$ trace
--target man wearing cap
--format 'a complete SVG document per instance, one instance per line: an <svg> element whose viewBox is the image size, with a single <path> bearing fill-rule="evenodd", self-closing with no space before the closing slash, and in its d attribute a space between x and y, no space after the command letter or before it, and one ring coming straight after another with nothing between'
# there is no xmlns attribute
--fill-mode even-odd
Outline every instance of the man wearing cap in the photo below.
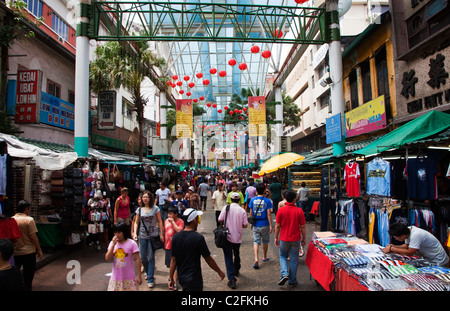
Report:
<svg viewBox="0 0 450 311"><path fill-rule="evenodd" d="M200 208L200 199L199 195L195 192L195 188L192 186L190 186L188 190L188 203L190 208L193 208L197 210Z"/></svg>
<svg viewBox="0 0 450 311"><path fill-rule="evenodd" d="M172 205L177 207L178 209L178 214L181 215L189 206L188 201L183 198L184 194L182 191L183 190L177 190L175 194L176 198L176 199L171 202Z"/></svg>
<svg viewBox="0 0 450 311"><path fill-rule="evenodd" d="M178 233L173 237L172 244L172 256L170 265L169 280L168 287L173 290L175 284L173 278L176 269L178 273L178 279L184 291L203 291L203 282L200 257L203 257L210 268L217 272L221 281L226 276L212 257L209 250L204 237L196 232L199 222L199 216L204 212L192 208L188 208L183 213L182 217L185 221L185 226L184 230Z"/></svg>
<svg viewBox="0 0 450 311"><path fill-rule="evenodd" d="M221 212L218 219L220 222L224 222L230 233L227 238L227 242L223 248L228 280L228 286L234 290L236 287L236 276L238 276L241 265L240 262L240 246L242 242L242 236L243 228L247 228L248 224L247 216L245 211L239 204L242 196L237 192L235 192L230 195L231 202L229 211L224 207ZM234 255L234 261L233 258L233 253Z"/></svg>

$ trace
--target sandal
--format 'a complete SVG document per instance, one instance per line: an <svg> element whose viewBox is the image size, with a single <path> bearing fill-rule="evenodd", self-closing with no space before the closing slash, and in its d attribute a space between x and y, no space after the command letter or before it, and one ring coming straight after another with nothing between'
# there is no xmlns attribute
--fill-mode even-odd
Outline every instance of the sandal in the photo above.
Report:
<svg viewBox="0 0 450 311"><path fill-rule="evenodd" d="M263 259L263 262L266 262L270 260L270 258L265 258L267 259Z"/></svg>
<svg viewBox="0 0 450 311"><path fill-rule="evenodd" d="M259 269L259 265L257 261L253 266L254 269Z"/></svg>

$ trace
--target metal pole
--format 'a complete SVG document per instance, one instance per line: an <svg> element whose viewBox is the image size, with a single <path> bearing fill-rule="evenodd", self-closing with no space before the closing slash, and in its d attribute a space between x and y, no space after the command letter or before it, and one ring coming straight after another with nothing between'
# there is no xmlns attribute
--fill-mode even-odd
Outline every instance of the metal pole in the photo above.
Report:
<svg viewBox="0 0 450 311"><path fill-rule="evenodd" d="M333 83L330 85L331 95L332 115L341 114L342 134L342 140L333 144L333 155L340 155L346 153L345 138L345 124L344 119L345 106L342 79L343 71L341 47L339 17L338 9L339 1L337 0L326 0L326 10L331 13L330 27L331 39L329 46L329 48L330 77Z"/></svg>
<svg viewBox="0 0 450 311"><path fill-rule="evenodd" d="M90 2L87 0L80 3L77 12L77 24L76 53L75 76L75 95L74 138L74 142L75 152L77 152L78 157L88 157L89 139L89 55L89 47L88 26L89 22L88 13L88 9Z"/></svg>
<svg viewBox="0 0 450 311"><path fill-rule="evenodd" d="M276 121L280 122L275 125L276 127L276 136L274 139L275 150L277 153L281 152L281 136L283 136L283 107L282 90L280 86L276 86L275 89L275 95L276 107L275 105L276 113Z"/></svg>
<svg viewBox="0 0 450 311"><path fill-rule="evenodd" d="M161 123L160 132L160 138L164 140L167 139L167 108L164 107L168 104L167 103L166 93L161 91L160 94L160 125Z"/></svg>

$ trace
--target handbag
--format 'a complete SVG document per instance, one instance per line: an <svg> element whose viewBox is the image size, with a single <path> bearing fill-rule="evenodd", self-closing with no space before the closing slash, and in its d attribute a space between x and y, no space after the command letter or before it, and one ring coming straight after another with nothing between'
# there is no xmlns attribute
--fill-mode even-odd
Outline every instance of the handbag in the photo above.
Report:
<svg viewBox="0 0 450 311"><path fill-rule="evenodd" d="M249 224L254 225L256 221L257 220L255 215L256 215L258 211L261 206L261 203L260 203L257 210L253 213L252 211L252 215L247 218L249 219L247 219Z"/></svg>
<svg viewBox="0 0 450 311"><path fill-rule="evenodd" d="M224 224L220 226L213 230L215 243L217 248L223 248L225 245L227 241L227 236L229 235L229 231L227 227L226 226L226 222L230 206L231 205L227 205L226 208L226 213L225 217Z"/></svg>
<svg viewBox="0 0 450 311"><path fill-rule="evenodd" d="M110 174L109 179L112 181L121 180L122 178L122 174L118 168L117 165L114 165L111 173Z"/></svg>

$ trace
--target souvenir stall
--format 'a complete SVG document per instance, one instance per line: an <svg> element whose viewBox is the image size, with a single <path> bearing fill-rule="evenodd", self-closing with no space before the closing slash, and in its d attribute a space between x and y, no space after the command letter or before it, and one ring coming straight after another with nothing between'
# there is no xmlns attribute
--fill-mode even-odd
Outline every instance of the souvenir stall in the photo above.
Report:
<svg viewBox="0 0 450 311"><path fill-rule="evenodd" d="M345 291L450 291L450 269L436 266L420 256L409 257L390 253L386 254L381 251L382 247L377 244L370 244L364 240L348 234L340 234L327 231L323 232L314 232L308 248L305 262L315 280L326 290Z"/></svg>
<svg viewBox="0 0 450 311"><path fill-rule="evenodd" d="M433 283L418 288L424 290L449 290L441 284L435 284L441 273L447 274L448 270L434 267L419 257L409 257L380 253L380 249L389 244L400 244L396 240L390 237L388 231L391 224L397 222L416 226L433 234L445 248L449 247L450 199L450 176L449 172L450 156L450 116L434 111L406 124L378 139L367 146L355 152L353 156L342 156L328 167L324 166L322 179L332 178L334 172L336 190L333 197L327 190L326 185L322 189L321 196L331 197L332 237L317 234L309 246L307 262L312 276L328 291L333 283L337 291L353 286L365 290L418 290L417 286L411 286L415 282ZM378 255L361 253L360 244L367 244L364 248L373 248ZM391 275L384 273L399 270L409 275ZM370 269L355 270L352 264L367 268L367 264L371 265ZM372 260L366 263L367 259L360 256L372 258L383 258L382 262ZM321 226L321 231L326 232L330 226ZM328 268L321 272L319 262ZM407 263L414 268L405 267ZM330 238L334 241L321 240ZM430 277L428 273L437 274ZM338 254L342 251L349 253ZM441 276L445 280L447 276Z"/></svg>

